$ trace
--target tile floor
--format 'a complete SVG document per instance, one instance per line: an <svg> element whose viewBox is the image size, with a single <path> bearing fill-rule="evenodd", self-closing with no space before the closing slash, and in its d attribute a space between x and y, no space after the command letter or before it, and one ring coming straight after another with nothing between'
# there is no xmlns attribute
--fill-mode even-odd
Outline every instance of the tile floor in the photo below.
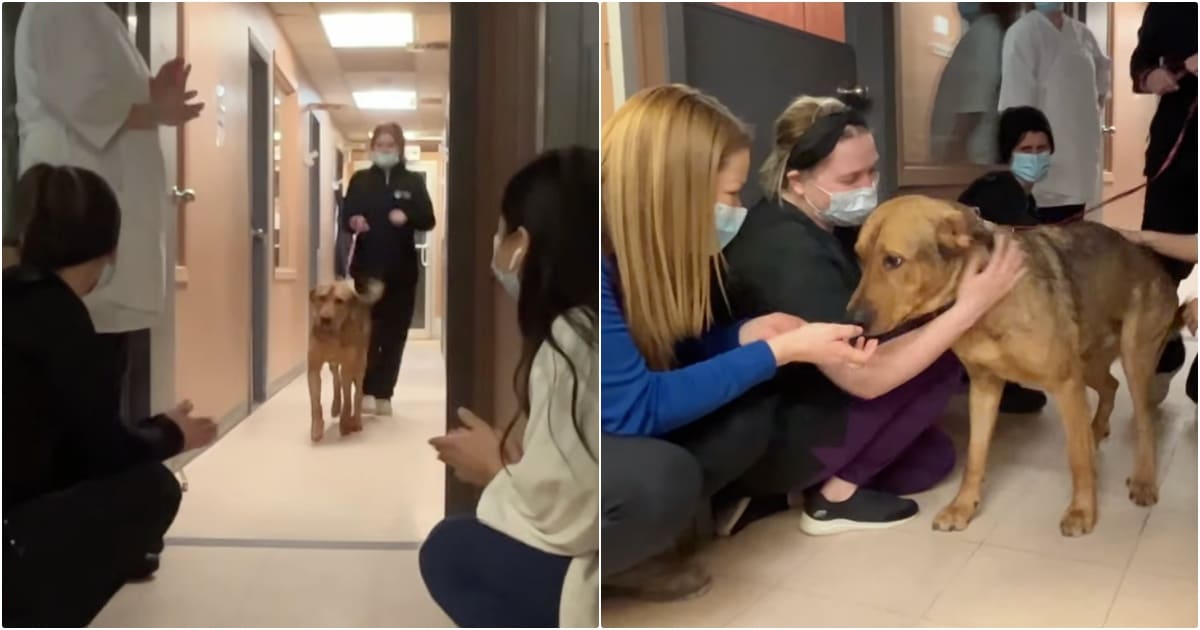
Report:
<svg viewBox="0 0 1200 630"><path fill-rule="evenodd" d="M1132 468L1131 403L1122 385L1112 419L1113 434L1099 449L1100 520L1092 535L1074 539L1061 537L1057 523L1070 497L1061 424L1052 403L1041 416L1007 416L997 425L981 513L964 533L932 532L931 519L957 491L959 470L939 486L916 497L923 510L916 520L891 530L815 539L798 531L795 514L779 515L756 523L731 539L721 539L702 551L700 559L715 577L711 591L695 600L660 605L608 599L603 604L604 626L783 627L1107 626L1196 627L1197 621L1197 411L1183 391L1186 369L1179 374L1158 418L1160 501L1149 510L1129 502L1123 482ZM966 435L966 397L956 400L944 423L962 450Z"/></svg>
<svg viewBox="0 0 1200 630"><path fill-rule="evenodd" d="M395 398L393 418L364 419L364 431L342 440L329 417L325 441L314 446L309 439L309 405L305 377L290 384L185 468L189 483L178 518L169 532L162 568L152 582L124 587L92 624L97 627L446 627L451 623L429 597L418 573L416 547L443 512L443 469L425 440L443 431L445 386L442 358L436 341L413 341L408 346ZM331 387L326 374L324 405L331 403Z"/></svg>

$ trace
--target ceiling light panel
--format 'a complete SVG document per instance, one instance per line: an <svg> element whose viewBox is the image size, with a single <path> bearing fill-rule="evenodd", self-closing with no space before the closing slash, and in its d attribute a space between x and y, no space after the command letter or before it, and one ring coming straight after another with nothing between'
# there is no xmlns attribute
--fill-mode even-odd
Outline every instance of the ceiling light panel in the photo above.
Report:
<svg viewBox="0 0 1200 630"><path fill-rule="evenodd" d="M355 91L352 96L358 108L365 110L417 110L417 95L415 91L397 90L372 90L370 91Z"/></svg>
<svg viewBox="0 0 1200 630"><path fill-rule="evenodd" d="M414 40L414 26L412 13L330 13L319 16L331 46L335 48L392 48L409 46Z"/></svg>

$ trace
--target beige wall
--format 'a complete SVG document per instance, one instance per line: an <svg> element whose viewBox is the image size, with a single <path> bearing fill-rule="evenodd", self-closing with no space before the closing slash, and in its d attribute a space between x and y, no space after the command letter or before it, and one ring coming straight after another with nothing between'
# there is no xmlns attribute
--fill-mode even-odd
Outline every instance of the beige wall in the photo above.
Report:
<svg viewBox="0 0 1200 630"><path fill-rule="evenodd" d="M268 378L274 381L302 362L306 348L308 204L307 168L302 163L308 140L307 118L299 113L302 104L319 100L301 73L294 56L264 3L188 4L184 6L185 57L194 65L190 81L208 106L201 117L187 126L182 151L186 185L196 190L197 200L185 210L186 259L177 284L176 385L178 396L193 398L200 413L222 416L247 404L250 366L250 234L247 94L249 89L248 52L250 35L273 56L278 67L295 88L300 100L291 110L292 139L285 151L291 166L282 179L286 213L283 224L286 254L295 272L276 274L270 289ZM323 123L323 164L333 164L336 139L325 113L319 113ZM322 195L322 216L332 216L331 196ZM224 117L224 146L217 146L218 119ZM332 252L332 235L322 234L323 252ZM224 103L217 103L217 85L225 87ZM332 176L322 188L328 191Z"/></svg>

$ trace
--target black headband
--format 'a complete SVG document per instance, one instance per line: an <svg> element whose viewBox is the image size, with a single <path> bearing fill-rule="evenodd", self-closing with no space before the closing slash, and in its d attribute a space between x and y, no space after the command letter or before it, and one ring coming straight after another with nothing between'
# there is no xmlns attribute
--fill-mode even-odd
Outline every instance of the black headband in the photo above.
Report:
<svg viewBox="0 0 1200 630"><path fill-rule="evenodd" d="M803 133L792 148L786 163L786 170L807 170L814 167L831 154L843 136L846 126L868 128L865 115L857 109L847 108L847 109L819 117L810 128Z"/></svg>

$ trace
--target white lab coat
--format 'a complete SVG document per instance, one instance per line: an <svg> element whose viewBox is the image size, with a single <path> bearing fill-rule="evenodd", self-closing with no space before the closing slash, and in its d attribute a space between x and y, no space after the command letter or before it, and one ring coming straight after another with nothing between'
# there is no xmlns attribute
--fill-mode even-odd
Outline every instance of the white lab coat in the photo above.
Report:
<svg viewBox="0 0 1200 630"><path fill-rule="evenodd" d="M980 122L966 138L967 159L973 164L990 165L996 163L996 125L998 117L997 106L1001 80L1001 53L1004 35L1004 29L999 17L993 14L985 14L974 20L958 42L940 77L935 97L931 123L931 153L936 164L949 161L949 147L959 140L953 137L956 118L963 114L980 114Z"/></svg>
<svg viewBox="0 0 1200 630"><path fill-rule="evenodd" d="M113 189L123 212L115 272L110 283L84 298L94 323L100 333L124 332L152 327L163 309L166 294L165 215L171 211L163 154L157 129L137 130L122 128L133 104L148 102L151 72L132 41L125 23L103 3L26 3L15 34L14 66L18 98L16 107L20 136L20 171L38 163L82 167L98 173Z"/></svg>
<svg viewBox="0 0 1200 630"><path fill-rule="evenodd" d="M1103 147L1099 101L1102 96L1107 97L1111 88L1111 62L1100 49L1094 36L1084 23L1065 15L1061 31L1041 12L1031 10L1011 26L1004 39L1002 58L1002 76L999 110L1015 106L1034 106L1046 114L1054 136L1055 148L1047 177L1033 187L1034 197L1041 207L1096 203L1100 194Z"/></svg>

